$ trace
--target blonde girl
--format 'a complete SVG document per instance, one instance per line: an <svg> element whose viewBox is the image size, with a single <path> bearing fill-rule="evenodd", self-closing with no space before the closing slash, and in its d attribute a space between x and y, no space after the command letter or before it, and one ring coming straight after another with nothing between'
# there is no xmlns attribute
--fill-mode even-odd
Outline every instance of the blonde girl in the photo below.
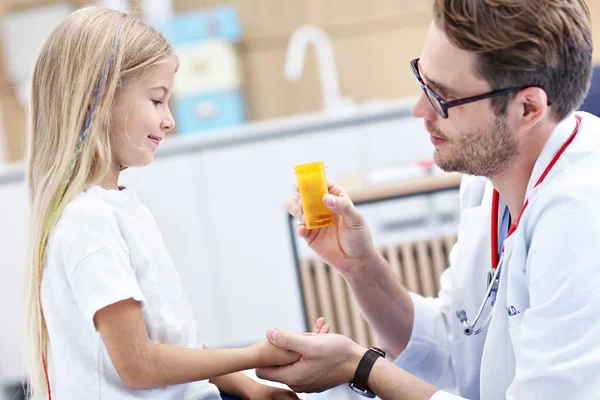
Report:
<svg viewBox="0 0 600 400"><path fill-rule="evenodd" d="M299 359L297 354L277 349L266 341L241 349L203 350L191 307L153 218L132 189L118 186L119 173L125 167L140 167L150 164L165 134L175 126L168 104L178 63L172 48L161 34L132 16L115 11L89 7L74 12L57 26L42 46L32 78L27 151L27 175L31 213L31 261L28 272L27 332L29 384L29 398L34 399L220 399L220 391L247 399L297 399L293 392L259 384L236 371L263 366L283 365ZM316 329L328 330L321 320Z"/></svg>

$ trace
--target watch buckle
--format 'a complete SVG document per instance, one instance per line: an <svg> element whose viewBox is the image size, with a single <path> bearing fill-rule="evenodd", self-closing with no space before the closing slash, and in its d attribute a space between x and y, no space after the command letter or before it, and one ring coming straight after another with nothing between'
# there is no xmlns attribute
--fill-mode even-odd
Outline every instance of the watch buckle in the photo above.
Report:
<svg viewBox="0 0 600 400"><path fill-rule="evenodd" d="M375 394L367 389L361 389L354 386L354 382L351 382L347 384L351 390L363 396L370 398L375 398L376 396Z"/></svg>

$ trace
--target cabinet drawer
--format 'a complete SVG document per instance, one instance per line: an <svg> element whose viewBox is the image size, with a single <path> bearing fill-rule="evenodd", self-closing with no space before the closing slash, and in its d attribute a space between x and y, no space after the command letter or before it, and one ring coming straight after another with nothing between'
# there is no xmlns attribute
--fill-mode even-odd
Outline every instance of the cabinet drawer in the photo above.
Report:
<svg viewBox="0 0 600 400"><path fill-rule="evenodd" d="M179 70L175 77L174 86L174 93L179 96L200 92L232 91L241 88L241 77L236 53L232 44L222 39L212 39L202 42L176 48L180 63Z"/></svg>
<svg viewBox="0 0 600 400"><path fill-rule="evenodd" d="M206 131L234 126L243 123L245 119L245 108L242 93L238 91L225 91L205 94L191 95L178 98L175 102L174 112L177 123L177 133L182 134L202 133Z"/></svg>
<svg viewBox="0 0 600 400"><path fill-rule="evenodd" d="M232 42L238 42L241 37L241 27L236 10L232 7L217 7L212 9L206 10L188 12L177 16L161 29L169 40L175 47L212 38L220 38Z"/></svg>

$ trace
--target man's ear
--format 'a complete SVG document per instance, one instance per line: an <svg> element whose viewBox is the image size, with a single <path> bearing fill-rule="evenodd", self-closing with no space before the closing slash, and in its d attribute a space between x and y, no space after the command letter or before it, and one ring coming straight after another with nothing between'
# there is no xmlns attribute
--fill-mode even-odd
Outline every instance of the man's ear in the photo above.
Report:
<svg viewBox="0 0 600 400"><path fill-rule="evenodd" d="M550 103L546 92L542 88L536 87L529 87L520 91L517 95L515 99L520 110L520 118L523 124L530 126L534 126L546 116L550 111Z"/></svg>

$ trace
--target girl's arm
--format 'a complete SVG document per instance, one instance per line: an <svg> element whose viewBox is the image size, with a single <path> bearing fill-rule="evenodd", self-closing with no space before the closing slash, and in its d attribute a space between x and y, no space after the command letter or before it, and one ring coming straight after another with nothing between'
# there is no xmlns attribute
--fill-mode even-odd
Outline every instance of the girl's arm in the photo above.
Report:
<svg viewBox="0 0 600 400"><path fill-rule="evenodd" d="M266 386L245 375L241 372L230 374L210 379L210 382L216 385L221 393L229 394L242 399L253 400L266 400L274 398L281 399L299 399L294 393L283 389L278 389L270 386ZM330 325L325 323L325 319L322 317L317 320L315 325L311 334L316 335L329 333L330 329Z"/></svg>
<svg viewBox="0 0 600 400"><path fill-rule="evenodd" d="M120 377L127 386L134 389L152 388L203 380L244 370L260 367L285 365L296 361L301 357L296 353L280 349L266 341L260 342L245 348L233 349L193 349L154 343L149 339L142 313L140 303L132 299L128 299L115 303L100 310L94 315L94 323L107 349L112 362Z"/></svg>
<svg viewBox="0 0 600 400"><path fill-rule="evenodd" d="M241 399L249 399L258 398L253 395L254 392L258 392L261 384L241 372L234 373L209 379L221 392Z"/></svg>

